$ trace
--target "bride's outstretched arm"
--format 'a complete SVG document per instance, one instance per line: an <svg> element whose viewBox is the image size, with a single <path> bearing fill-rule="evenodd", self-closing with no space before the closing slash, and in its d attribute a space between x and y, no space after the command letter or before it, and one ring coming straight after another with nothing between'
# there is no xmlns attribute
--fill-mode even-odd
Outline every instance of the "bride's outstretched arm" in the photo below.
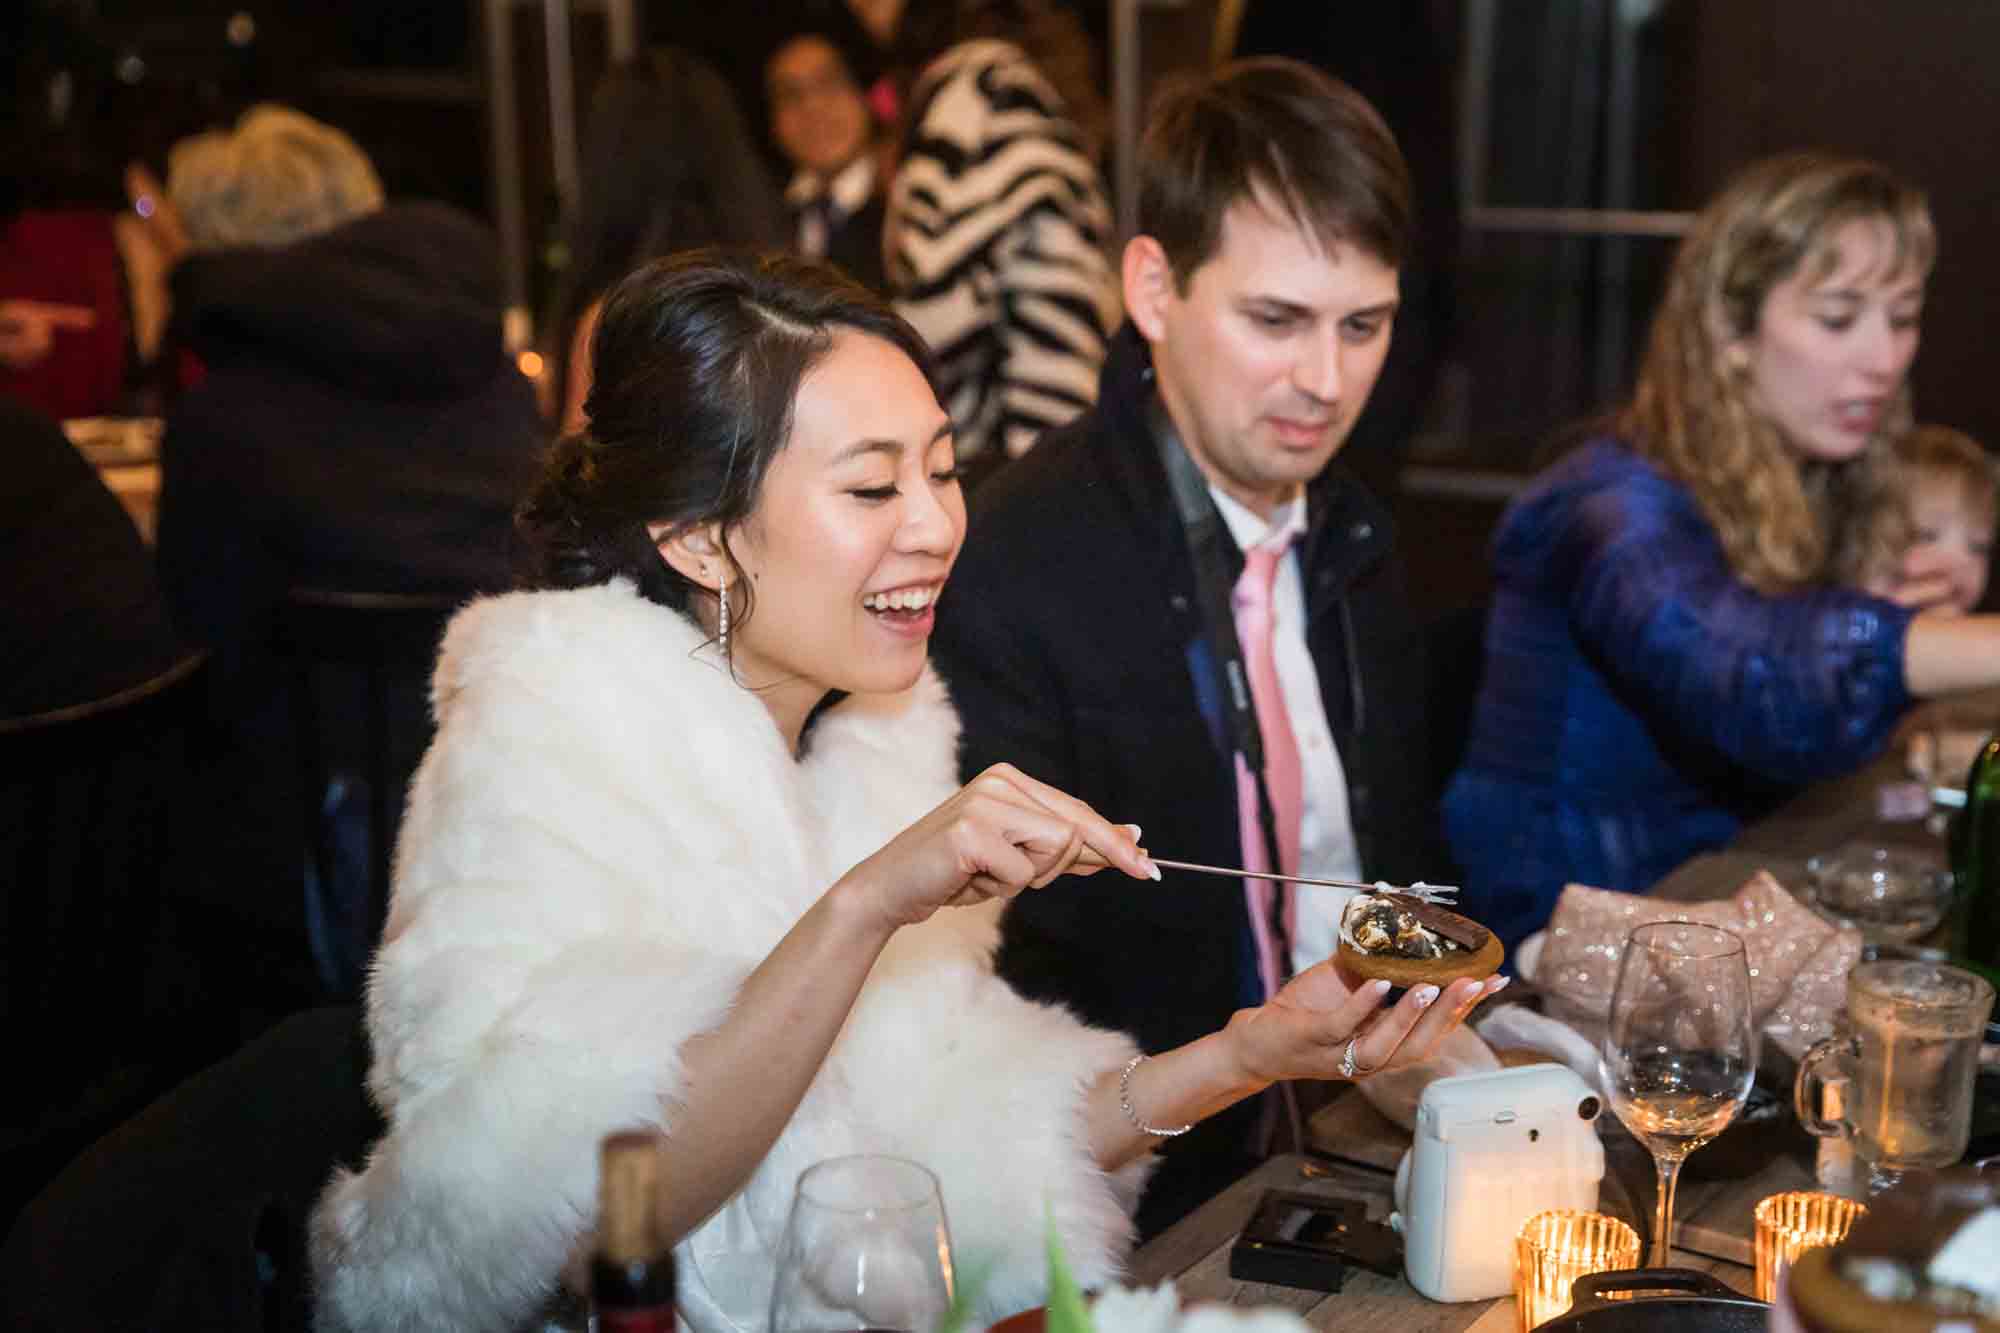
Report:
<svg viewBox="0 0 2000 1333"><path fill-rule="evenodd" d="M1147 881L1154 875L1126 829L1110 824L1081 803L1002 765L981 775L832 885L745 980L721 1025L683 1045L685 1099L667 1115L669 1145L661 1185L662 1219L676 1238L690 1231L740 1188L780 1135L824 1060L876 959L894 931L948 905L972 903L1040 887L1066 873L1086 873L1105 864ZM1088 848L1091 864L1076 865Z"/></svg>

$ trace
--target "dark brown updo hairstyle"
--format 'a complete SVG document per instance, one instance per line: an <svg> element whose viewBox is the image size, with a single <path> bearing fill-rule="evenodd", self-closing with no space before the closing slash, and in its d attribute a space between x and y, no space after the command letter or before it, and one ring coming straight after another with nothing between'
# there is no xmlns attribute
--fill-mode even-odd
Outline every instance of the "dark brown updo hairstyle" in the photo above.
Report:
<svg viewBox="0 0 2000 1333"><path fill-rule="evenodd" d="M650 263L627 276L609 291L591 343L594 381L585 405L588 427L556 441L545 470L516 515L528 552L522 585L542 589L578 588L626 577L646 599L691 615L694 597L715 595L684 578L661 556L647 528L662 523L674 531L719 522L725 536L752 514L770 463L788 442L798 387L844 329L879 338L906 353L936 390L929 354L919 335L881 299L824 263L788 256L697 250ZM750 615L750 587L737 568L731 613L740 624Z"/></svg>

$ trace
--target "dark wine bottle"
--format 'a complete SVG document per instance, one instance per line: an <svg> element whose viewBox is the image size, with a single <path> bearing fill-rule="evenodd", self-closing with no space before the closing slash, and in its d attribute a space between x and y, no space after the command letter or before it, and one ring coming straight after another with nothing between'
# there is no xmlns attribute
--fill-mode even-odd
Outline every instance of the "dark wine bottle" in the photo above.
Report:
<svg viewBox="0 0 2000 1333"><path fill-rule="evenodd" d="M1957 897L1950 943L1953 961L1979 973L2000 988L2000 732L1981 748L1966 777L1965 802L1952 836L1952 863Z"/></svg>
<svg viewBox="0 0 2000 1333"><path fill-rule="evenodd" d="M605 1137L601 1145L599 1211L597 1244L590 1268L595 1328L601 1333L673 1333L675 1326L675 1270L672 1249L661 1238L656 1212L662 1137L653 1131L621 1131Z"/></svg>

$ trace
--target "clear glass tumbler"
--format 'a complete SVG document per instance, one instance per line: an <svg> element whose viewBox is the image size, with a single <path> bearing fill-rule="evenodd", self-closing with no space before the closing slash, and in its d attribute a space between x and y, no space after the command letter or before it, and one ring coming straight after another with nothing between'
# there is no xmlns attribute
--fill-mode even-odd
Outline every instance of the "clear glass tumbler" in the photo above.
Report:
<svg viewBox="0 0 2000 1333"><path fill-rule="evenodd" d="M949 1231L936 1177L919 1163L889 1156L859 1155L821 1161L801 1175L780 1249L770 1312L770 1333L934 1333L953 1300L954 1282Z"/></svg>

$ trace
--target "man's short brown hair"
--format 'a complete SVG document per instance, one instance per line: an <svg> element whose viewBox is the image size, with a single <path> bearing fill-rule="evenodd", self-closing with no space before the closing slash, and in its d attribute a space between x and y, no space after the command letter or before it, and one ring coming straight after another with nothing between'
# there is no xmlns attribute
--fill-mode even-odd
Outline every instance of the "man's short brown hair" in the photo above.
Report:
<svg viewBox="0 0 2000 1333"><path fill-rule="evenodd" d="M1354 244L1392 268L1401 268L1412 225L1412 189L1406 164L1388 127L1372 106L1349 86L1295 59L1268 57L1233 62L1208 75L1172 80L1156 97L1139 150L1137 230L1159 242L1182 290L1220 244L1224 214L1241 199L1261 199L1281 207L1327 249Z"/></svg>

